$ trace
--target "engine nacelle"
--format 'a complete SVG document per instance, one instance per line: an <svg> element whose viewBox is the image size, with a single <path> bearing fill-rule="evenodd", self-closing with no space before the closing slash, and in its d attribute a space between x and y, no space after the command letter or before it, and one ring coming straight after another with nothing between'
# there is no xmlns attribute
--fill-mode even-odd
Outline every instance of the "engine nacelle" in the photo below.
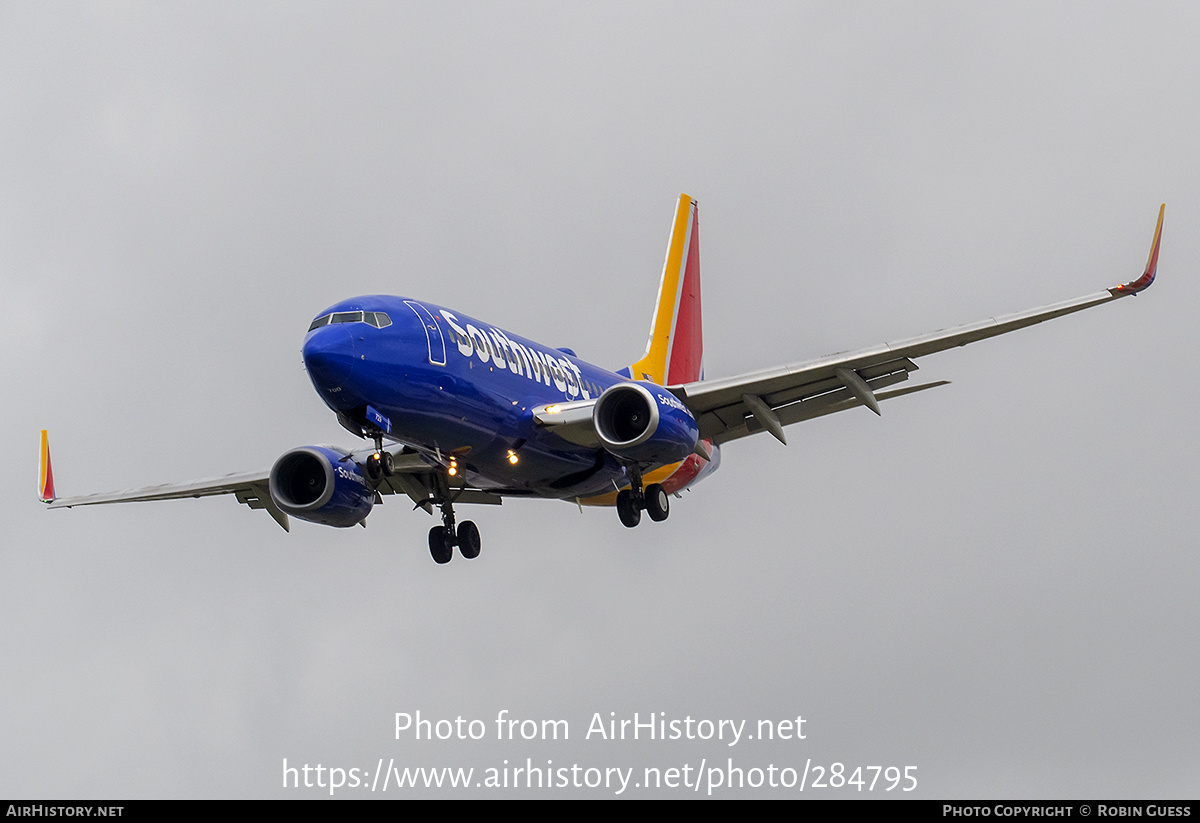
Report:
<svg viewBox="0 0 1200 823"><path fill-rule="evenodd" d="M353 460L345 460L346 454L320 445L293 449L280 457L273 466L269 478L270 494L275 504L286 513L304 520L337 527L348 527L358 524L368 515L374 504L375 492L368 484L359 467Z"/></svg>
<svg viewBox="0 0 1200 823"><path fill-rule="evenodd" d="M671 463L685 459L695 448L699 433L697 421L683 403L665 388L649 382L640 381L617 384L604 391L593 408L593 424L598 437L606 449L615 455L643 462Z"/></svg>

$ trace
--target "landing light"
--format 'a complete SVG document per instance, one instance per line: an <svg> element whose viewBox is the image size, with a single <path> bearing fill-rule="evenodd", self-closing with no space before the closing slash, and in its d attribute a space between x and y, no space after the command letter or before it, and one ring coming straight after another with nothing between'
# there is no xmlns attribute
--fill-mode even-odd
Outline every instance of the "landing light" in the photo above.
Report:
<svg viewBox="0 0 1200 823"><path fill-rule="evenodd" d="M553 404L545 407L545 412L549 414L556 414L560 412L561 408L559 404Z"/></svg>
<svg viewBox="0 0 1200 823"><path fill-rule="evenodd" d="M510 449L507 454L508 454L507 460L510 464L515 465L518 463L518 456L514 451Z"/></svg>
<svg viewBox="0 0 1200 823"><path fill-rule="evenodd" d="M448 475L452 477L457 475L457 464L455 459L451 458L449 462L448 471Z"/></svg>

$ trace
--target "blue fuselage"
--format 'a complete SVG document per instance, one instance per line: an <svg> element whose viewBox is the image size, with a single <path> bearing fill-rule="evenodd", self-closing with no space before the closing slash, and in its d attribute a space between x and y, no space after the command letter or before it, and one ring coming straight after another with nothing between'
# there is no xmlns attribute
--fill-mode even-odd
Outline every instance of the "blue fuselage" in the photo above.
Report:
<svg viewBox="0 0 1200 823"><path fill-rule="evenodd" d="M585 362L567 351L550 348L443 307L392 296L365 296L342 301L326 310L304 339L303 354L308 374L323 401L349 423L369 431L373 426L386 430L386 437L416 449L433 461L444 463L453 456L470 481L482 488L558 498L584 497L609 492L626 482L624 468L607 452L572 444L536 425L531 410L544 404L594 399L607 388L628 379Z"/></svg>

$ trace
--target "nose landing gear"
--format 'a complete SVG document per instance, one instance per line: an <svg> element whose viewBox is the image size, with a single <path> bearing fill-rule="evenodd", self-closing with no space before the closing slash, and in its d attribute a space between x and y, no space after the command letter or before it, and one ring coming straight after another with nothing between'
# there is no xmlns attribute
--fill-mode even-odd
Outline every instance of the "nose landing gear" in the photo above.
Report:
<svg viewBox="0 0 1200 823"><path fill-rule="evenodd" d="M364 466L368 479L373 483L378 483L382 478L394 476L395 471L393 455L384 449L382 443L382 434L376 431L373 435L376 449L367 459Z"/></svg>
<svg viewBox="0 0 1200 823"><path fill-rule="evenodd" d="M425 507L428 511L428 504L439 505L442 515L442 525L431 528L428 535L429 552L436 563L443 564L450 562L456 545L463 557L469 559L477 558L481 551L481 539L478 527L471 521L464 521L456 526L453 502L457 496L451 488L448 474L434 474L426 485L428 498L417 503L417 507ZM373 427L367 430L357 429L360 436L374 439L375 451L368 456L363 464L363 469L370 483L376 486L384 479L396 475L394 456L383 447L383 431ZM451 457L449 474L455 474L455 463ZM347 422L342 424L355 431Z"/></svg>
<svg viewBox="0 0 1200 823"><path fill-rule="evenodd" d="M384 477L390 477L395 474L394 459L391 453L386 451L377 451L369 456L366 461L366 472L369 480L376 483Z"/></svg>

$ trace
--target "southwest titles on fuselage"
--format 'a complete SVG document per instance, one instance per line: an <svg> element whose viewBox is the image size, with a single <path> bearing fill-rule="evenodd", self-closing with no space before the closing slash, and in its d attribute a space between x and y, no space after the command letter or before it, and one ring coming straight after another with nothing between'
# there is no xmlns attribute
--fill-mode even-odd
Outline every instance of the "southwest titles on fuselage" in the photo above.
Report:
<svg viewBox="0 0 1200 823"><path fill-rule="evenodd" d="M572 360L510 339L503 330L490 326L480 329L471 323L461 324L456 315L445 309L438 309L439 313L451 329L459 353L466 358L475 357L482 363L491 363L494 367L555 388L570 399L589 400L603 391L603 387L589 381L583 377L580 369ZM670 392L656 392L655 396L660 404L681 412L694 419L691 411Z"/></svg>
<svg viewBox="0 0 1200 823"><path fill-rule="evenodd" d="M570 360L512 340L501 330L490 326L482 330L469 323L461 326L455 314L440 308L439 313L451 328L460 354L465 357L476 357L483 363L490 363L496 368L510 371L519 376L554 387L571 399L589 399L593 396L577 365Z"/></svg>

